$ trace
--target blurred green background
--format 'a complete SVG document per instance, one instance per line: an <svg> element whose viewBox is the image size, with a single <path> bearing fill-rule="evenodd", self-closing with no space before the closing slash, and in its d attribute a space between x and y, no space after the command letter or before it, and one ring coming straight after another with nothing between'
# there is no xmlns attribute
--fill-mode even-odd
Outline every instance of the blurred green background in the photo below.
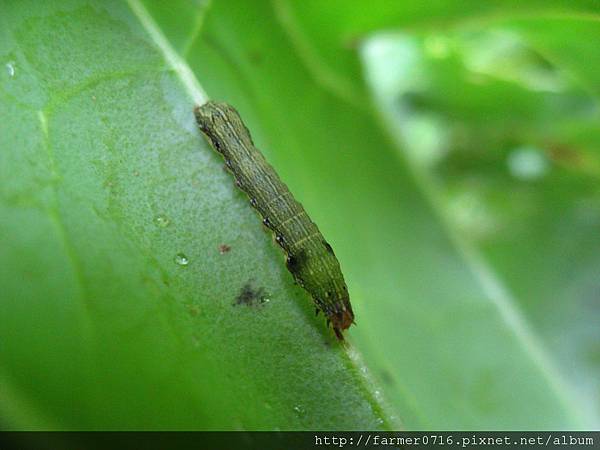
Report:
<svg viewBox="0 0 600 450"><path fill-rule="evenodd" d="M459 429L598 429L600 424L600 52L600 12L596 1L319 1L66 1L44 2L3 0L0 5L0 425L5 429L209 429L214 430ZM195 125L191 109L208 98L227 101L240 111L256 142L334 247L348 284L358 324L347 332L348 346L340 345L285 268L282 254ZM246 284L262 293L258 302L239 306L234 300Z"/></svg>

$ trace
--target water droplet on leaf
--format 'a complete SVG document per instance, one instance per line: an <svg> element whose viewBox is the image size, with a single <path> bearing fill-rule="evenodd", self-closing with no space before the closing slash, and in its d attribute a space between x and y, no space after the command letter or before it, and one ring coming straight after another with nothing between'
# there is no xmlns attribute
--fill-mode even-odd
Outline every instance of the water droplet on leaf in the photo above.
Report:
<svg viewBox="0 0 600 450"><path fill-rule="evenodd" d="M14 77L15 73L15 62L13 61L11 61L6 64L6 66L8 74L10 77Z"/></svg>
<svg viewBox="0 0 600 450"><path fill-rule="evenodd" d="M174 259L175 263L181 266L186 266L189 264L189 260L187 256L183 253L177 253Z"/></svg>
<svg viewBox="0 0 600 450"><path fill-rule="evenodd" d="M170 220L167 216L163 215L159 215L154 218L154 220L155 224L160 227L162 228L166 228L170 224Z"/></svg>

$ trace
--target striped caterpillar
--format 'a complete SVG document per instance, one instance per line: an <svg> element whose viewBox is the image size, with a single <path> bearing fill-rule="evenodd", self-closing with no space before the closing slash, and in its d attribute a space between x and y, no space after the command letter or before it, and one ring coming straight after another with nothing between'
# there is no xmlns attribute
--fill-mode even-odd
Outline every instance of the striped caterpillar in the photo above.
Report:
<svg viewBox="0 0 600 450"><path fill-rule="evenodd" d="M331 247L325 240L317 227L310 219L301 204L296 201L289 190L253 143L249 132L237 111L229 104L210 101L194 109L195 118L200 129L208 138L213 146L223 156L227 166L234 176L237 186L249 196L251 205L262 215L264 224L274 232L276 241L283 249L287 255L286 264L298 284L310 293L316 305L316 314L321 311L327 316L327 324L331 323L338 339L343 340L342 331L348 328L355 321L346 285L337 259Z"/></svg>

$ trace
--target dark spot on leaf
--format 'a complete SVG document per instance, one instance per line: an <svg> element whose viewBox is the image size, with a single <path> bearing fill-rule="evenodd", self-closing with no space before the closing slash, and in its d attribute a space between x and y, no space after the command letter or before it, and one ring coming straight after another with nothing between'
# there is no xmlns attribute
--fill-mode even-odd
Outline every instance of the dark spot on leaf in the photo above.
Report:
<svg viewBox="0 0 600 450"><path fill-rule="evenodd" d="M268 302L268 298L264 288L260 287L255 289L249 281L242 288L233 305L260 306Z"/></svg>
<svg viewBox="0 0 600 450"><path fill-rule="evenodd" d="M226 244L222 244L219 246L219 250L220 254L224 254L229 252L231 249L232 248L228 245Z"/></svg>
<svg viewBox="0 0 600 450"><path fill-rule="evenodd" d="M200 311L200 308L196 305L188 305L188 313L193 317L198 315Z"/></svg>

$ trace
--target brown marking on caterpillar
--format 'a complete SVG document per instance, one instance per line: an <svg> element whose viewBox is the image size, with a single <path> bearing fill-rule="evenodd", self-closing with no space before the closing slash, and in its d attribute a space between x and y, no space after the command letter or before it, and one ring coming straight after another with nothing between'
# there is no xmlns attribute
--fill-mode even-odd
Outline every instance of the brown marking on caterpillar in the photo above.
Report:
<svg viewBox="0 0 600 450"><path fill-rule="evenodd" d="M213 146L223 157L228 167L235 177L236 184L249 196L251 205L262 215L264 225L275 233L275 240L287 254L286 265L297 283L310 293L318 309L324 312L338 339L343 340L342 331L354 324L354 317L346 285L337 259L331 247L325 240L316 225L311 221L301 204L294 199L289 190L253 143L249 132L236 110L231 105L211 101L194 109L195 117L199 127L208 138Z"/></svg>
<svg viewBox="0 0 600 450"><path fill-rule="evenodd" d="M225 244L221 244L219 247L219 251L221 255L228 253L231 249L231 247L229 245Z"/></svg>

